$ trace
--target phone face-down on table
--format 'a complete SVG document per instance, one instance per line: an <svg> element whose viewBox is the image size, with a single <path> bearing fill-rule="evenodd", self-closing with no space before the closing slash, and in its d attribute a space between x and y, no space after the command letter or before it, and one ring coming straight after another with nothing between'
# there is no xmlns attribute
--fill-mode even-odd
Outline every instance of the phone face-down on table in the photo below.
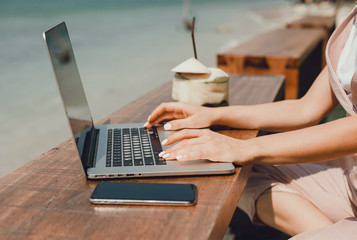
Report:
<svg viewBox="0 0 357 240"><path fill-rule="evenodd" d="M98 204L117 204L140 205L158 205L181 206L190 206L196 204L197 198L197 189L195 185L191 184L182 184L160 183L146 183L124 182L102 182L97 185L90 198L91 203Z"/></svg>

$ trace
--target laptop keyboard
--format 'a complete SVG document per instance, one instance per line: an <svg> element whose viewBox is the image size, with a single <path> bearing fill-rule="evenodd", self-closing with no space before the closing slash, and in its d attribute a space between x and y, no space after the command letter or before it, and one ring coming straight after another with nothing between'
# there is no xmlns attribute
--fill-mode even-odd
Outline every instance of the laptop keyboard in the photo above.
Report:
<svg viewBox="0 0 357 240"><path fill-rule="evenodd" d="M162 151L162 149L159 138L156 128L147 129L145 128L117 128L113 129L108 129L107 142L106 167L121 167L136 166L159 165L166 165L166 161L162 158L157 155Z"/></svg>

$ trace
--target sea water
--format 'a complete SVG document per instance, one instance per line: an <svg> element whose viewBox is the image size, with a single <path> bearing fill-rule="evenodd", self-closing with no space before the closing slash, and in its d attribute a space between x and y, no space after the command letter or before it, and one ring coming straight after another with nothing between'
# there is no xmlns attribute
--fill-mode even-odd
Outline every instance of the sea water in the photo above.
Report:
<svg viewBox="0 0 357 240"><path fill-rule="evenodd" d="M49 150L70 137L70 131L64 112L44 41L41 33L63 21L67 24L77 62L92 114L95 122L172 78L173 74L170 69L194 55L190 33L184 29L182 22L183 8L181 0L69 0L0 0L0 176L3 176L44 152ZM290 2L283 0L254 0L250 1L236 0L191 0L190 16L196 16L196 29L195 34L198 58L204 64L209 67L216 66L216 54L267 30L283 26L282 16L287 19L286 13L270 14L269 19L260 13L265 9L288 8Z"/></svg>

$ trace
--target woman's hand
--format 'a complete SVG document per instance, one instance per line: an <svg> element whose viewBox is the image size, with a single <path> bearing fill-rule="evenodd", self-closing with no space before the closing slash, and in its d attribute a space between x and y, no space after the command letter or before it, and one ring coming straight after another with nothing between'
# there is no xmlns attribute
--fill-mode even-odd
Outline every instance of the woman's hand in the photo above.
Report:
<svg viewBox="0 0 357 240"><path fill-rule="evenodd" d="M143 126L149 128L161 122L165 121L169 121L164 126L165 130L177 130L187 128L202 128L207 127L213 124L214 118L214 109L212 108L205 107L194 105L187 103L178 102L176 103L163 103L153 111L149 118L147 123Z"/></svg>
<svg viewBox="0 0 357 240"><path fill-rule="evenodd" d="M202 159L207 159L216 162L230 162L241 165L248 164L251 159L249 153L252 146L246 141L235 139L212 131L207 129L198 130L186 129L172 135L163 141L163 145L170 145L177 142L178 143L162 152L159 156L160 156L167 160L175 160L184 161Z"/></svg>

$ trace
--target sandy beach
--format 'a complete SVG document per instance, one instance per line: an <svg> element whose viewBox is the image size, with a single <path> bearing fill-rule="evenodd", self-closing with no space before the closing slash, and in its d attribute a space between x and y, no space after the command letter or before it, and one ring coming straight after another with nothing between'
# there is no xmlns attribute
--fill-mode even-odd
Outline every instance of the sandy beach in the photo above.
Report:
<svg viewBox="0 0 357 240"><path fill-rule="evenodd" d="M105 9L54 13L50 12L46 15L17 15L13 16L0 14L1 49L0 68L0 177L5 175L70 137L70 131L64 113L52 70L41 33L63 20L67 23L79 69L93 117L95 122L172 78L170 69L193 55L190 34L182 27L182 6L179 4L138 7L124 9ZM318 6L295 4L290 1L275 0L273 1L246 1L200 2L192 5L191 11L197 18L196 40L199 60L208 66L216 66L216 54L247 40L258 34L272 29L284 27L286 23L300 18L307 13L326 15L333 13L334 7L328 4ZM339 9L337 22L352 8L350 4Z"/></svg>

